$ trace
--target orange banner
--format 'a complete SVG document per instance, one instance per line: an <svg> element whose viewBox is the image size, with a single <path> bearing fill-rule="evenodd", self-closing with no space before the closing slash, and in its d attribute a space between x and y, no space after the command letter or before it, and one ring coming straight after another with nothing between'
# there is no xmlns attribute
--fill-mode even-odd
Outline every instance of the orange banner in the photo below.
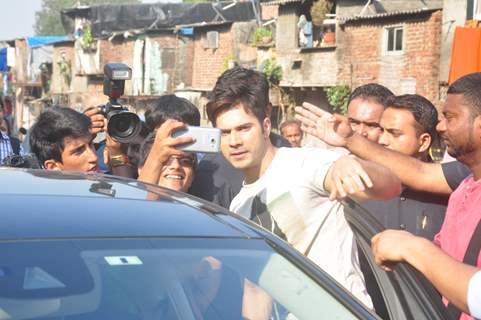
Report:
<svg viewBox="0 0 481 320"><path fill-rule="evenodd" d="M461 77L468 74L481 71L481 28L471 28L457 27L455 31L452 48L451 63L448 82L450 84Z"/></svg>

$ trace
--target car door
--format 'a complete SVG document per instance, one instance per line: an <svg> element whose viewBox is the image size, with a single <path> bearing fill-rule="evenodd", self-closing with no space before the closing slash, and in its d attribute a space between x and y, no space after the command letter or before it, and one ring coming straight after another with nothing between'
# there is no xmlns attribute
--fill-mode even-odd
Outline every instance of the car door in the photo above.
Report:
<svg viewBox="0 0 481 320"><path fill-rule="evenodd" d="M396 266L393 272L386 272L380 268L375 264L371 248L371 238L377 233L384 229L378 221L366 210L353 200L349 199L344 201L345 217L354 232L359 248L360 260L365 259L367 268L377 285L377 292L379 298L377 309L383 319L400 320L406 320L410 319L423 320L450 319L438 293L420 273L410 266L406 264L400 264ZM370 292L370 294L375 296L376 292ZM384 302L384 306L379 304Z"/></svg>

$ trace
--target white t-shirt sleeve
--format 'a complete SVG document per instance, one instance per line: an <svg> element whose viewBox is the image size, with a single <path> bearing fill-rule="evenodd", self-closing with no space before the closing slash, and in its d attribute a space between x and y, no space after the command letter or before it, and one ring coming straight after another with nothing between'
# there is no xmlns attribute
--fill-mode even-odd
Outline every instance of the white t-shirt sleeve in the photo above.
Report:
<svg viewBox="0 0 481 320"><path fill-rule="evenodd" d="M333 151L322 149L318 149L312 148L306 152L303 164L303 173L307 174L309 180L314 188L319 191L325 192L324 186L324 182L327 174L333 162L337 160L341 155L338 153Z"/></svg>
<svg viewBox="0 0 481 320"><path fill-rule="evenodd" d="M470 280L468 287L467 302L468 308L470 313L474 318L481 319L481 271L477 271Z"/></svg>

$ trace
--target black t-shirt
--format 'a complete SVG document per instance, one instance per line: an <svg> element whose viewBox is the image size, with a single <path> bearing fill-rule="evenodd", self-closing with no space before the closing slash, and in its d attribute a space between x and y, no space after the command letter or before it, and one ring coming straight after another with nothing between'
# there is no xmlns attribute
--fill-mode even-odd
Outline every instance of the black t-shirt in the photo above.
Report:
<svg viewBox="0 0 481 320"><path fill-rule="evenodd" d="M471 174L470 168L458 161L451 161L453 162L443 163L442 165L442 169L447 182L451 189L454 191L459 185L467 176Z"/></svg>

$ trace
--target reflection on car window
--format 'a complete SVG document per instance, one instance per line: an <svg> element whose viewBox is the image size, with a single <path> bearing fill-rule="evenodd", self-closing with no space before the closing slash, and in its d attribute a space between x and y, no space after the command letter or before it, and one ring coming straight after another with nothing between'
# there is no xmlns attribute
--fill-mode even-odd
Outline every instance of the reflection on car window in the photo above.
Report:
<svg viewBox="0 0 481 320"><path fill-rule="evenodd" d="M338 301L291 263L260 240L216 239L152 239L148 240L89 240L0 243L0 314L9 319L182 319L192 320L207 319L245 319L258 320L283 319L287 320L304 319L356 319L353 315Z"/></svg>

